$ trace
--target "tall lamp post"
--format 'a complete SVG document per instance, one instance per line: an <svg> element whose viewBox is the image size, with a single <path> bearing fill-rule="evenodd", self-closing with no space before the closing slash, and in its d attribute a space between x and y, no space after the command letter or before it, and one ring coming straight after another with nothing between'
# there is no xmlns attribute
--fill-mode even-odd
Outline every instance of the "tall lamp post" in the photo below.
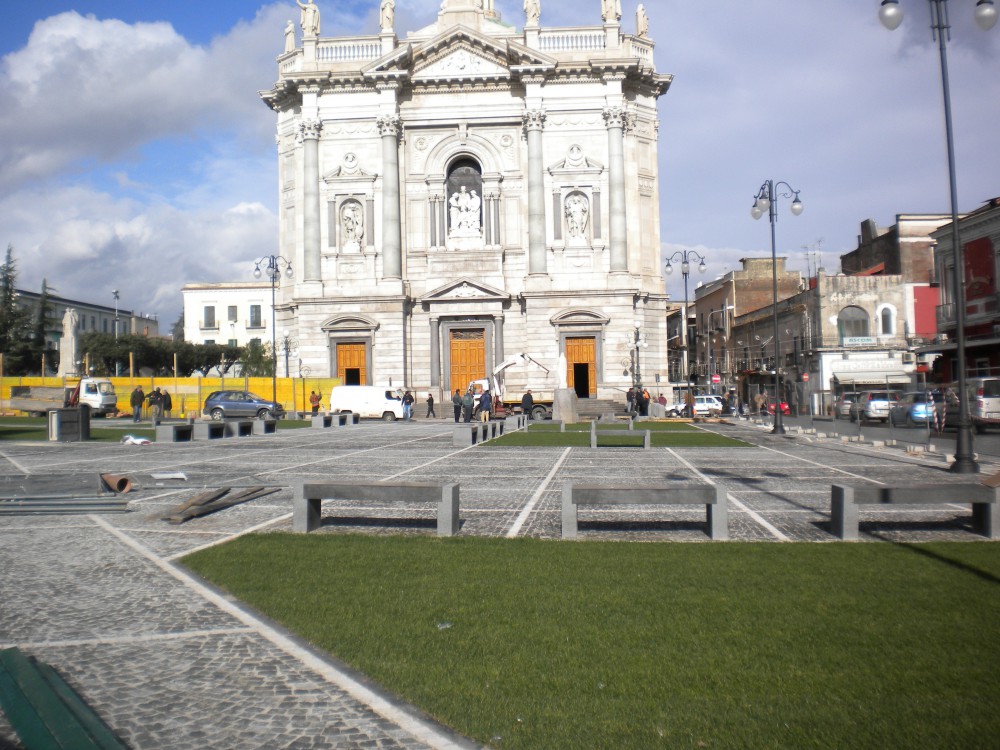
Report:
<svg viewBox="0 0 1000 750"><path fill-rule="evenodd" d="M960 243L956 175L949 78L946 49L950 34L947 0L928 0L931 10L931 22L932 36L939 46L944 108L951 210L952 241L954 254L953 297L956 309L956 356L958 367L959 405L959 421L957 428L955 460L951 466L951 471L959 474L978 473L980 468L974 457L973 440L966 387L966 377L964 251ZM993 0L978 0L974 14L977 25L985 31L996 25L998 15ZM895 30L902 22L903 14L897 0L883 0L879 12L880 21L889 30Z"/></svg>
<svg viewBox="0 0 1000 750"><path fill-rule="evenodd" d="M778 302L775 227L777 219L777 199L781 197L793 199L790 208L793 215L799 216L804 208L799 198L799 193L786 182L780 181L776 183L772 180L765 180L755 197L751 212L753 219L760 219L766 211L769 216L771 235L772 263L772 306L774 353L775 417L772 434L785 434L781 404L779 350L779 333L777 307Z"/></svg>
<svg viewBox="0 0 1000 750"><path fill-rule="evenodd" d="M293 278L294 274L291 262L279 255L268 255L255 261L253 273L254 278L260 279L265 273L270 281L271 288L272 318L271 332L272 336L272 401L277 405L276 392L277 368L277 348L275 298L275 291L281 276L281 270L283 266L285 275L289 279Z"/></svg>
<svg viewBox="0 0 1000 750"><path fill-rule="evenodd" d="M118 304L120 296L119 290L115 289L112 292L115 307L114 330L114 334L115 340L117 343L119 330L119 317ZM116 378L120 374L119 370L120 364L116 355L115 372Z"/></svg>
<svg viewBox="0 0 1000 750"><path fill-rule="evenodd" d="M679 250L667 257L665 270L668 275L673 272L672 263L679 260L681 264L681 271L684 281L684 307L682 315L682 334L683 360L687 383L687 393L692 394L692 388L690 370L690 364L688 360L688 306L689 302L688 285L688 280L690 272L690 264L692 260L699 262L698 271L703 274L706 270L705 257L695 250Z"/></svg>
<svg viewBox="0 0 1000 750"><path fill-rule="evenodd" d="M640 364L640 348L647 348L648 344L645 333L641 329L642 321L638 319L633 321L633 331L626 335L626 340L631 347L632 361L633 388L640 393L642 389L642 382Z"/></svg>

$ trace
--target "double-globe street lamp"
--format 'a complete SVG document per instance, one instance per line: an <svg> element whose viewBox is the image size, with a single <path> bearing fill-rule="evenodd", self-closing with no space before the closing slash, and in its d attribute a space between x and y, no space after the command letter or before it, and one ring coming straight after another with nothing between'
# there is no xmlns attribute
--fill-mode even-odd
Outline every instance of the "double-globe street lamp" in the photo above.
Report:
<svg viewBox="0 0 1000 750"><path fill-rule="evenodd" d="M949 78L946 47L950 36L947 0L928 0L930 5L932 36L939 46L944 108L951 210L952 243L954 256L953 291L952 295L956 311L956 357L958 369L959 403L959 422L957 426L955 460L951 466L951 471L959 474L978 473L980 467L974 456L968 394L966 390L966 377L964 251L960 243L956 175ZM974 14L977 25L985 31L996 25L998 14L993 0L978 0ZM883 0L879 12L880 21L889 30L895 30L903 20L903 13L897 0Z"/></svg>
<svg viewBox="0 0 1000 750"><path fill-rule="evenodd" d="M646 335L641 329L642 321L638 319L633 321L633 331L626 334L626 340L631 349L633 385L637 400L639 395L642 391L642 382L640 364L640 349L648 347Z"/></svg>
<svg viewBox="0 0 1000 750"><path fill-rule="evenodd" d="M272 401L277 407L276 391L277 369L277 349L275 297L275 291L281 276L282 266L287 279L292 279L294 274L291 262L280 255L268 255L255 261L253 275L255 279L260 279L265 273L270 281L271 291L272 324L271 328L272 340Z"/></svg>
<svg viewBox="0 0 1000 750"><path fill-rule="evenodd" d="M673 262L680 260L681 270L684 281L684 306L681 323L683 362L687 383L687 393L693 397L688 348L688 309L689 299L688 280L690 272L690 264L692 260L698 263L698 271L703 274L706 270L705 257L694 250L685 249L676 251L666 259L665 271L669 276L673 271ZM687 394L685 399L685 409L687 402ZM694 416L693 412L690 416Z"/></svg>
<svg viewBox="0 0 1000 750"><path fill-rule="evenodd" d="M780 380L779 345L779 332L777 306L778 299L775 226L777 219L777 198L793 198L790 209L794 216L800 215L804 207L799 198L799 192L783 181L765 180L755 197L751 212L753 219L760 219L766 211L769 217L771 236L772 264L772 306L774 353L774 383L775 397L774 410L775 416L772 434L784 434Z"/></svg>

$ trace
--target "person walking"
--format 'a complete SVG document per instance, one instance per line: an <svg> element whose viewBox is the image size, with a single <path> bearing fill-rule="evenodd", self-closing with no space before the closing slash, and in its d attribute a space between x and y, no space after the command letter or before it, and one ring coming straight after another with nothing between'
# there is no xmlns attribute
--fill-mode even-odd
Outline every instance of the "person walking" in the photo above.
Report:
<svg viewBox="0 0 1000 750"><path fill-rule="evenodd" d="M133 420L134 424L140 422L143 405L145 401L145 395L140 385L135 387L130 396L130 405L132 409Z"/></svg>
<svg viewBox="0 0 1000 750"><path fill-rule="evenodd" d="M314 391L310 391L309 401L311 409L311 413L314 415L318 414L319 409L321 404L321 396Z"/></svg>
<svg viewBox="0 0 1000 750"><path fill-rule="evenodd" d="M528 389L521 399L521 411L529 420L532 418L532 414L534 403L533 395L530 389Z"/></svg>
<svg viewBox="0 0 1000 750"><path fill-rule="evenodd" d="M161 400L162 412L165 418L169 419L171 417L172 405L172 399L168 391L164 389L161 395Z"/></svg>
<svg viewBox="0 0 1000 750"><path fill-rule="evenodd" d="M459 423L462 415L463 399L459 389L456 389L452 399L454 411L454 419L455 423Z"/></svg>
<svg viewBox="0 0 1000 750"><path fill-rule="evenodd" d="M405 421L410 421L412 417L414 398L410 391L406 390L402 398L402 402Z"/></svg>
<svg viewBox="0 0 1000 750"><path fill-rule="evenodd" d="M428 393L427 400L426 399L427 407L426 418L436 418L436 415L434 407L434 399L432 393Z"/></svg>
<svg viewBox="0 0 1000 750"><path fill-rule="evenodd" d="M463 419L466 423L471 422L474 406L474 397L471 388L462 396Z"/></svg>

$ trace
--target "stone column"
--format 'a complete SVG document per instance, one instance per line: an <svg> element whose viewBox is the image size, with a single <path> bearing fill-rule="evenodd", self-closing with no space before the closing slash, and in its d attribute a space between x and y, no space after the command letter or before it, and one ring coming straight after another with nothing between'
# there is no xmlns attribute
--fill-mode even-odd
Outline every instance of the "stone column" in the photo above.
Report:
<svg viewBox="0 0 1000 750"><path fill-rule="evenodd" d="M528 110L522 115L527 137L528 155L528 189L529 261L528 268L529 274L546 274L546 248L544 192L544 168L542 142L542 130L546 115L542 110Z"/></svg>
<svg viewBox="0 0 1000 750"><path fill-rule="evenodd" d="M430 325L430 376L431 380L430 385L432 388L440 386L440 322L438 317L432 316L429 321Z"/></svg>
<svg viewBox="0 0 1000 750"><path fill-rule="evenodd" d="M494 367L498 366L505 359L503 327L504 319L503 314L494 315Z"/></svg>
<svg viewBox="0 0 1000 750"><path fill-rule="evenodd" d="M401 279L401 241L400 196L398 153L398 145L400 122L398 115L380 116L375 122L382 140L383 174L382 197L383 202L382 227L383 278Z"/></svg>
<svg viewBox="0 0 1000 750"><path fill-rule="evenodd" d="M318 119L302 120L299 126L303 147L304 182L303 189L303 281L319 281L321 277L321 251L319 175L318 145L322 124Z"/></svg>
<svg viewBox="0 0 1000 750"><path fill-rule="evenodd" d="M611 273L628 271L627 254L627 237L624 153L624 133L627 115L625 109L620 107L607 107L603 112L608 134L609 166L609 210L610 218L609 225L610 269Z"/></svg>

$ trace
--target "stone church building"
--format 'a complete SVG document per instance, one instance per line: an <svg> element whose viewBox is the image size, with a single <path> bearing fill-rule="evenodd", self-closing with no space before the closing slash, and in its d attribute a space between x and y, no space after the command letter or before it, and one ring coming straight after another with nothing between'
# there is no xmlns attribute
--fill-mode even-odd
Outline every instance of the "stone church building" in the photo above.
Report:
<svg viewBox="0 0 1000 750"><path fill-rule="evenodd" d="M579 13L583 26L550 29L540 25L538 2L526 2L525 25L519 29L502 21L491 0L443 0L436 23L400 38L393 28L393 3L383 3L381 34L365 37L323 37L316 5L304 4L300 44L290 23L276 84L260 95L277 116L281 270L290 263L293 278L281 277L276 303L277 325L298 341L299 356L313 374L340 377L344 383L401 386L444 397L489 372L504 359L524 351L552 372L523 367L506 372L508 390L556 388L562 375L580 397L620 398L632 382L631 359L638 325L648 346L639 350L643 383L666 378L666 297L660 267L657 99L668 90L672 76L655 72L644 10L637 11L637 35L623 31L619 0L581 0Z"/></svg>

